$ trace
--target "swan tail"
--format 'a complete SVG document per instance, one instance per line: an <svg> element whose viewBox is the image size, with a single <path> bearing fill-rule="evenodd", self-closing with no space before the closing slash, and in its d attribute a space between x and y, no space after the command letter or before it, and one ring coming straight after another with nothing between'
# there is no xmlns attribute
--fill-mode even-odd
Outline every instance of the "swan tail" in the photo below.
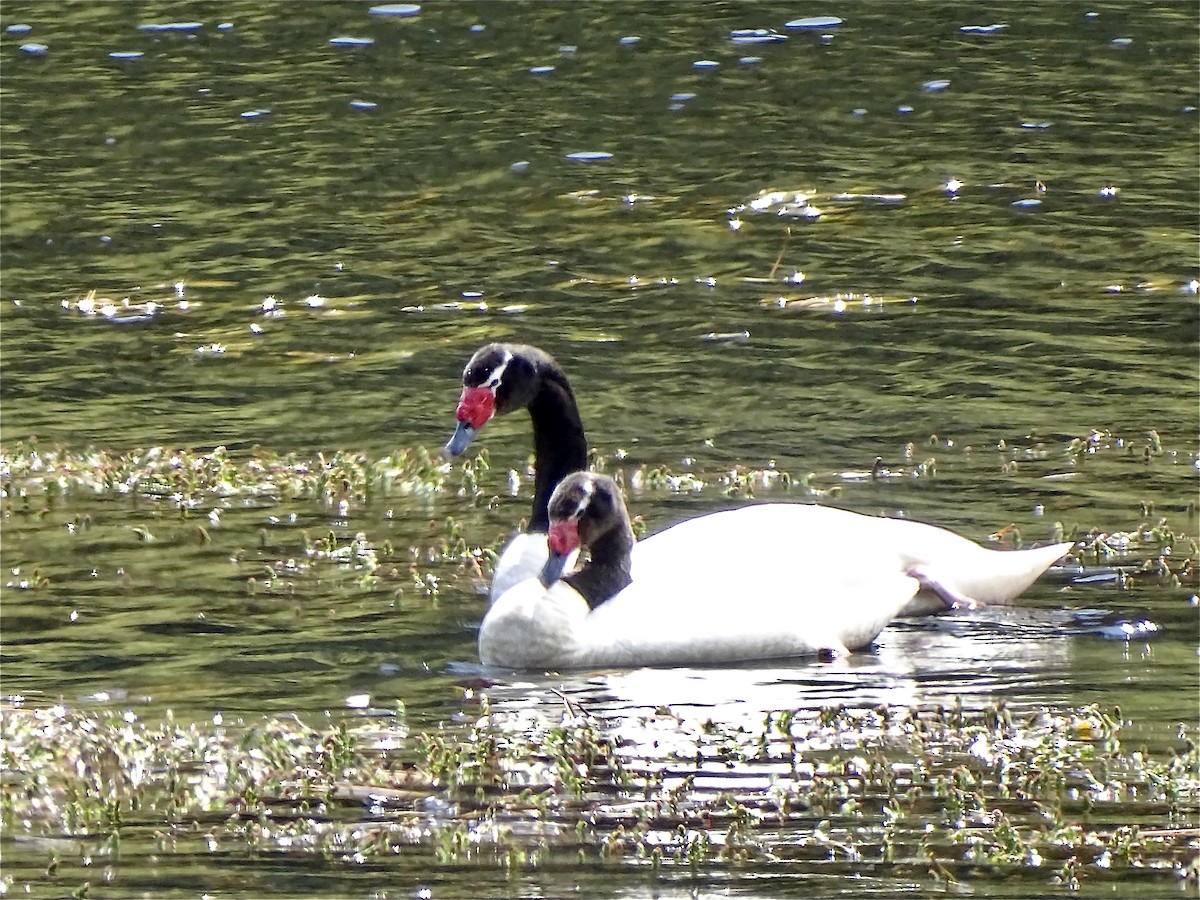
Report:
<svg viewBox="0 0 1200 900"><path fill-rule="evenodd" d="M1004 603L1011 602L1026 590L1052 565L1067 553L1073 545L1070 541L1033 549L1006 551L984 548L949 571L943 571L933 564L923 567L923 574L948 592L940 594L944 598L953 595L958 605L971 605L962 601L973 601L977 604Z"/></svg>

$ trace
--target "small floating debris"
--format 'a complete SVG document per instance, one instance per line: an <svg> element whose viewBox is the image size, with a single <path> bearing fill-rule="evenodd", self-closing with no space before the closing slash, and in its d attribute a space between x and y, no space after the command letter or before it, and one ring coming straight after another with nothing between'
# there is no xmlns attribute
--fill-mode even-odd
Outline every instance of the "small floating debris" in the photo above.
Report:
<svg viewBox="0 0 1200 900"><path fill-rule="evenodd" d="M380 16L403 17L412 17L418 15L421 10L420 5L412 4L392 3L394 4L382 4L370 7L368 11L370 15Z"/></svg>
<svg viewBox="0 0 1200 900"><path fill-rule="evenodd" d="M950 84L950 80L944 79L926 81L922 85L922 90L930 93L946 91Z"/></svg>
<svg viewBox="0 0 1200 900"><path fill-rule="evenodd" d="M1043 201L1037 198L1027 198L1011 202L1011 207L1022 210L1030 210L1035 209L1041 206Z"/></svg>
<svg viewBox="0 0 1200 900"><path fill-rule="evenodd" d="M330 45L338 47L366 47L374 44L374 39L369 37L362 37L341 36L329 39Z"/></svg>
<svg viewBox="0 0 1200 900"><path fill-rule="evenodd" d="M899 205L907 199L905 194L901 193L878 194L866 193L843 193L831 195L830 200L834 202L848 203L859 202L880 205Z"/></svg>
<svg viewBox="0 0 1200 900"><path fill-rule="evenodd" d="M119 301L113 299L97 297L96 289L92 289L83 297L74 303L68 300L62 301L62 307L69 311L73 309L87 318L103 318L115 324L130 324L147 321L163 309L162 304L152 300L143 303L131 302L130 298L126 297Z"/></svg>
<svg viewBox="0 0 1200 900"><path fill-rule="evenodd" d="M617 43L621 46L631 46L635 45L641 41L640 36L632 35L621 37Z"/></svg>
<svg viewBox="0 0 1200 900"><path fill-rule="evenodd" d="M145 23L137 25L137 30L147 32L191 32L201 30L204 24L200 22L170 22L168 23Z"/></svg>
<svg viewBox="0 0 1200 900"><path fill-rule="evenodd" d="M558 52L563 55L572 55L576 53L578 49L576 45L560 45L558 48Z"/></svg>
<svg viewBox="0 0 1200 900"><path fill-rule="evenodd" d="M739 59L739 64L747 66L752 65L756 65L762 61L762 57L756 56L744 56Z"/></svg>
<svg viewBox="0 0 1200 900"><path fill-rule="evenodd" d="M529 72L534 75L544 75L549 74L556 70L554 65L544 65L542 66L537 66L529 68Z"/></svg>
<svg viewBox="0 0 1200 900"><path fill-rule="evenodd" d="M1108 185L1101 187L1098 192L1099 197L1107 199L1115 198L1120 192L1120 188L1116 186Z"/></svg>
<svg viewBox="0 0 1200 900"><path fill-rule="evenodd" d="M1126 37L1120 37L1113 39L1110 43L1111 46L1117 49L1125 49L1132 45L1134 39Z"/></svg>
<svg viewBox="0 0 1200 900"><path fill-rule="evenodd" d="M48 52L48 46L42 43L31 42L21 44L19 48L24 53L37 56L44 55Z"/></svg>
<svg viewBox="0 0 1200 900"><path fill-rule="evenodd" d="M613 153L606 151L580 151L567 154L565 157L568 160L582 162L594 162L607 160L613 158Z"/></svg>
<svg viewBox="0 0 1200 900"><path fill-rule="evenodd" d="M1054 123L1051 121L1022 121L1019 127L1026 130L1043 130L1051 128Z"/></svg>
<svg viewBox="0 0 1200 900"><path fill-rule="evenodd" d="M699 70L710 70L718 68L720 64L718 61L703 59L693 62L692 67Z"/></svg>
<svg viewBox="0 0 1200 900"><path fill-rule="evenodd" d="M910 472L903 470L892 470L888 468L881 457L876 457L870 470L850 470L836 473L835 477L842 481L880 481L919 477L923 470L928 471L927 467L922 466L917 470Z"/></svg>
<svg viewBox="0 0 1200 900"><path fill-rule="evenodd" d="M835 16L818 16L797 19L787 22L784 27L793 30L818 30L830 28L835 28L843 24L843 19Z"/></svg>
<svg viewBox="0 0 1200 900"><path fill-rule="evenodd" d="M233 30L235 26L232 22L222 22L217 25L217 30L222 31L229 31Z"/></svg>
<svg viewBox="0 0 1200 900"><path fill-rule="evenodd" d="M523 173L528 170L530 166L530 161L522 160L512 163L509 168L513 173Z"/></svg>
<svg viewBox="0 0 1200 900"><path fill-rule="evenodd" d="M943 190L950 194L956 194L965 184L955 177L951 177L943 186Z"/></svg>
<svg viewBox="0 0 1200 900"><path fill-rule="evenodd" d="M742 343L750 340L750 331L745 331L723 333L710 332L701 336L700 340L713 343Z"/></svg>
<svg viewBox="0 0 1200 900"><path fill-rule="evenodd" d="M897 107L897 113L901 115L906 115L910 114L914 112L914 106L907 104L902 104Z"/></svg>
<svg viewBox="0 0 1200 900"><path fill-rule="evenodd" d="M378 106L377 102L362 100L352 100L349 104L350 107L358 110L368 111L376 109Z"/></svg>
<svg viewBox="0 0 1200 900"><path fill-rule="evenodd" d="M697 94L693 92L678 92L670 96L670 101L677 103L685 103L696 98Z"/></svg>
<svg viewBox="0 0 1200 900"><path fill-rule="evenodd" d="M781 217L816 219L821 215L821 210L811 204L814 195L806 192L796 191L764 191L747 203L728 209L729 214L736 217L740 213L747 211L757 213L772 212Z"/></svg>
<svg viewBox="0 0 1200 900"><path fill-rule="evenodd" d="M108 54L111 59L122 61L131 61L141 59L144 55L144 51L113 51Z"/></svg>
<svg viewBox="0 0 1200 900"><path fill-rule="evenodd" d="M917 296L901 297L888 297L850 292L821 296L797 297L790 298L781 296L763 299L760 303L762 308L806 312L830 312L841 314L852 309L874 310L883 306L896 304L915 305L918 301Z"/></svg>
<svg viewBox="0 0 1200 900"><path fill-rule="evenodd" d="M732 31L729 39L735 44L744 45L782 42L787 40L787 36L772 29L760 28L756 29L740 29Z"/></svg>
<svg viewBox="0 0 1200 900"><path fill-rule="evenodd" d="M245 111L240 114L241 118L246 119L254 119L264 117L270 115L271 111L269 108L261 108L257 109Z"/></svg>
<svg viewBox="0 0 1200 900"><path fill-rule="evenodd" d="M472 303L457 301L449 301L428 305L404 306L400 311L411 313L438 312L457 312L464 311L485 313L489 311L489 305L485 302ZM506 307L504 311L522 311Z"/></svg>
<svg viewBox="0 0 1200 900"><path fill-rule="evenodd" d="M1103 639L1110 640L1127 641L1139 638L1144 638L1157 633L1159 629L1157 624L1147 619L1140 619L1136 620L1123 621L1101 626L1092 632Z"/></svg>
<svg viewBox="0 0 1200 900"><path fill-rule="evenodd" d="M859 117L866 116L868 113L868 109L861 107L857 107L850 111L852 116Z"/></svg>
<svg viewBox="0 0 1200 900"><path fill-rule="evenodd" d="M960 27L960 32L966 34L972 34L987 35L996 34L1005 31L1009 26L1006 24L992 24L990 25L965 25Z"/></svg>
<svg viewBox="0 0 1200 900"><path fill-rule="evenodd" d="M32 31L32 26L27 24L13 24L6 27L6 32L10 34L26 34Z"/></svg>

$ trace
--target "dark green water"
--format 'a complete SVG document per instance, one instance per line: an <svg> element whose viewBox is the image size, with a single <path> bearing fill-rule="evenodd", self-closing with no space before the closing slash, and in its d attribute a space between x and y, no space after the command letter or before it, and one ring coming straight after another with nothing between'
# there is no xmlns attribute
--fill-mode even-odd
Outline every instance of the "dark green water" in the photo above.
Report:
<svg viewBox="0 0 1200 900"><path fill-rule="evenodd" d="M551 350L571 373L593 447L609 468L667 467L709 483L694 493L651 486L628 499L650 528L733 503L717 482L732 465L808 474L843 507L927 519L980 540L1012 523L1026 541L1136 530L1165 517L1183 557L1197 529L1197 12L1192 4L827 4L426 3L415 18L369 16L367 4L3 4L0 55L2 421L4 449L160 447L328 456L339 450L379 457L398 447L439 447L450 433L462 364L487 339L523 340ZM176 502L114 491L22 496L8 476L3 509L3 695L31 704L114 705L186 717L341 714L356 694L385 709L403 701L411 727L451 726L472 714L461 698L478 680L473 634L485 607L467 570L431 556L453 518L471 547L493 545L529 510L529 478L510 491L508 469L525 470L529 423L517 418L487 425L489 505L454 492L350 498L207 496L184 518ZM1001 696L1028 708L1118 704L1150 745L1166 746L1197 711L1197 588L1141 576L1127 591L1058 574L1032 589L1021 609L891 627L873 651L844 662L722 672L618 673L494 686L493 703L556 711L559 687L612 719L664 705L728 722L761 720L763 711L831 704L980 705ZM206 877L128 872L150 893L398 895L431 878L401 866L372 878L338 869L322 880L286 858ZM689 896L690 888L630 871L601 886L571 868L511 877L441 869L442 892L556 896L575 887L617 895ZM851 890L817 866L764 888L749 871L713 875L700 890L781 896ZM329 532L399 549L377 578L304 550ZM1154 640L1105 641L1081 608L1159 624ZM766 190L812 193L813 219L742 208ZM878 456L897 469L937 458L934 473L880 482L856 478ZM845 23L816 33L785 29L790 19L838 14ZM777 28L785 42L741 45L730 37L740 28ZM1096 430L1095 452L1073 458L1067 445ZM143 30L141 24L192 21L198 31ZM612 153L601 162L566 159L581 150ZM341 36L374 39L369 46L331 46ZM1095 562L1140 567L1145 554ZM810 499L773 486L759 497ZM799 548L789 567L820 566ZM883 878L880 892L913 889ZM988 35L962 26L1008 25Z"/></svg>

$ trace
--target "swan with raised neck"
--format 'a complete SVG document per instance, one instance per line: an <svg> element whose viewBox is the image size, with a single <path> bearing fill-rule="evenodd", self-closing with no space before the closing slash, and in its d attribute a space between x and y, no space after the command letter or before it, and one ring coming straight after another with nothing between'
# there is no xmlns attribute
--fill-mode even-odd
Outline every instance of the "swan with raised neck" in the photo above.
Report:
<svg viewBox="0 0 1200 900"><path fill-rule="evenodd" d="M687 548L680 543L687 539L731 561L758 555L779 561L801 552L827 566L860 566L864 559L894 572L918 574L941 587L944 594L979 603L1009 602L1017 597L1073 546L1070 542L1029 549L1005 551L988 549L945 529L915 521L866 515L812 504L787 502L749 505L688 520L686 529L677 526L642 539L631 550L631 577L638 578L672 566ZM556 486L570 473L587 468L586 440L575 397L561 367L545 351L527 345L489 344L475 352L463 373L463 389L457 411L458 427L444 451L451 457L462 453L490 417L528 407L534 427L536 477L533 508L527 532L508 543L497 564L490 595L493 602L508 588L539 573L547 558L548 501ZM903 611L917 616L944 609L943 600L923 590Z"/></svg>
<svg viewBox="0 0 1200 900"><path fill-rule="evenodd" d="M526 531L515 536L505 547L496 565L490 595L493 600L514 584L537 572L545 561L549 497L566 476L587 467L587 443L578 407L564 371L549 353L528 345L491 343L475 352L463 370L461 396L456 410L457 428L442 452L452 458L464 452L480 429L495 415L502 415L521 409L528 409L534 432L535 465L534 496Z"/></svg>

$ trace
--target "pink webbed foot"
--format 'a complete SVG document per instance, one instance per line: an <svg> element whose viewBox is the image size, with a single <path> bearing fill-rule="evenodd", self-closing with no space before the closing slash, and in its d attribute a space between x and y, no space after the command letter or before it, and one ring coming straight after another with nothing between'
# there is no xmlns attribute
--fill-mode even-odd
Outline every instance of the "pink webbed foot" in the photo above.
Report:
<svg viewBox="0 0 1200 900"><path fill-rule="evenodd" d="M963 609L972 610L977 609L981 604L974 599L957 591L941 582L933 575L920 566L913 566L908 570L907 574L918 581L922 588L929 590L942 599L948 609L953 610Z"/></svg>

